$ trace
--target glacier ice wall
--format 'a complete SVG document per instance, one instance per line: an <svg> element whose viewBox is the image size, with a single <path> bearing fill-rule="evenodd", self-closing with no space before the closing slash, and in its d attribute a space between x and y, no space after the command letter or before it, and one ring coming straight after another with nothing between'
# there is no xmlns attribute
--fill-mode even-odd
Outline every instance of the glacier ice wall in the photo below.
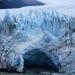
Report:
<svg viewBox="0 0 75 75"><path fill-rule="evenodd" d="M34 53L35 54L39 52L36 50L40 50L40 53L43 52L47 55L50 61L46 62L49 63L47 64L51 66L51 64L56 67L54 68L63 71L63 68L67 71L68 67L67 69L62 66L64 66L65 62L65 60L63 62L63 55L66 58L67 53L66 55L64 55L63 51L65 52L66 51L66 47L69 48L69 47L67 46L70 45L70 46L74 43L72 35L75 30L75 19L71 17L65 16L67 15L59 14L58 12L49 10L45 11L46 10L39 11L41 10L32 11L32 10L17 14L17 12L13 14L12 15L11 10L5 10L4 13L0 13L1 14L0 17L0 68L6 69L10 70L13 69L22 73L25 66L26 60L25 62L26 57L25 56L29 57L25 54L31 51L32 52L28 54ZM33 48L36 51L34 52L33 53ZM40 63L42 62L39 59ZM68 53L69 51L69 49L68 48ZM61 68L61 69L58 68L62 67ZM63 48L64 50L62 50ZM46 61L45 59L44 61ZM31 64L30 62L29 64ZM35 56L34 57L35 59ZM31 61L32 63L32 60ZM37 60L36 61L37 63Z"/></svg>

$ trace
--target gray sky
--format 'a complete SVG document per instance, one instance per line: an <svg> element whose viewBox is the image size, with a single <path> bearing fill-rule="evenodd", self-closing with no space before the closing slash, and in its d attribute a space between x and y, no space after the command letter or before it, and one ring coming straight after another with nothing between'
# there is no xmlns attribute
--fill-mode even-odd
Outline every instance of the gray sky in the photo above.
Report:
<svg viewBox="0 0 75 75"><path fill-rule="evenodd" d="M75 16L75 0L37 0L40 1L46 4L46 6L50 7L51 9L55 9L62 13L65 13L67 15L71 15Z"/></svg>

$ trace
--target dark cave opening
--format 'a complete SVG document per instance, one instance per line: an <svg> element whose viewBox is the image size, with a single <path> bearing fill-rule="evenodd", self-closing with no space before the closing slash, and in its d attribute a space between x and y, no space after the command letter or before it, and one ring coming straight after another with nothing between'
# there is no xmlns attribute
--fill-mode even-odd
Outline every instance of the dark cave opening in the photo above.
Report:
<svg viewBox="0 0 75 75"><path fill-rule="evenodd" d="M48 71L55 72L59 72L59 68L60 64L56 64L58 65L54 64L54 63L51 59L53 58L50 58L43 52L39 49L34 49L24 54L24 68L25 66L24 70L24 72L26 68L31 70L42 71Z"/></svg>

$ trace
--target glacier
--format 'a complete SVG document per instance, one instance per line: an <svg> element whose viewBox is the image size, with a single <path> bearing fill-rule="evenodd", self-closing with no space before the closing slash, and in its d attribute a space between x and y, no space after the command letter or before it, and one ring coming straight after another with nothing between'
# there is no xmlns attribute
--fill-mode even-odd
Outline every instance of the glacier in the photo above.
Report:
<svg viewBox="0 0 75 75"><path fill-rule="evenodd" d="M74 58L71 54L71 57L67 57L71 51L72 50L71 47L74 43L74 35L73 35L75 31L75 19L73 17L58 13L57 11L48 9L47 11L45 10L30 10L22 12L20 12L21 10L14 12L14 8L12 11L9 9L5 10L2 10L0 13L0 69L7 69L8 71L12 70L20 72L23 72L27 67L25 66L30 65L36 65L45 64L49 65L51 69L54 69L54 71L59 72L63 72L66 71L67 73L70 67L68 69L66 66L70 64L68 64L65 66L66 62L70 62L69 59ZM74 69L75 71L75 67L73 67Z"/></svg>

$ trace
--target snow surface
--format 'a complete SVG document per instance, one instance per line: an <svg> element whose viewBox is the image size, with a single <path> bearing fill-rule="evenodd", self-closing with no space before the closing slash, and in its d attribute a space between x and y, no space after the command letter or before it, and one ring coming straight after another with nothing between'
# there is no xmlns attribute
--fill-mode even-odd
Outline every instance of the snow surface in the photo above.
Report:
<svg viewBox="0 0 75 75"><path fill-rule="evenodd" d="M18 13L19 11L21 12L23 12L28 10L32 10L32 9L38 10L38 9L41 9L42 10L42 9L51 9L51 10L55 10L61 13L67 15L67 16L72 16L75 17L75 0L37 0L39 1L46 4L41 6L39 4L38 6L28 6L28 7L23 7L18 9L17 10L15 9L15 12L17 12L15 14ZM11 11L14 11L14 9L11 10ZM3 10L0 10L0 12ZM0 14L2 15L1 13ZM21 11L20 10L21 10ZM13 12L14 13L14 12Z"/></svg>

